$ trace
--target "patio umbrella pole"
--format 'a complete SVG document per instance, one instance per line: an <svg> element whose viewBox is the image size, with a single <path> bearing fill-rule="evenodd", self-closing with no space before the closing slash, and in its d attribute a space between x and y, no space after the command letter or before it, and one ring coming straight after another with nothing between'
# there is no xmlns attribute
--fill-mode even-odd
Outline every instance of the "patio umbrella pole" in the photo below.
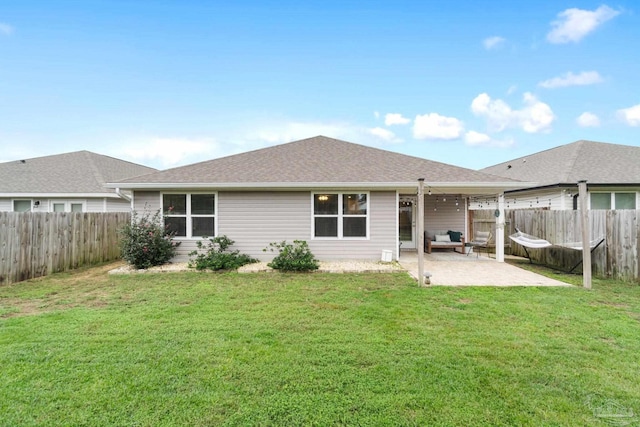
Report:
<svg viewBox="0 0 640 427"><path fill-rule="evenodd" d="M424 286L424 178L419 178L418 181L417 220L418 245L417 249L418 263L418 282L419 286Z"/></svg>

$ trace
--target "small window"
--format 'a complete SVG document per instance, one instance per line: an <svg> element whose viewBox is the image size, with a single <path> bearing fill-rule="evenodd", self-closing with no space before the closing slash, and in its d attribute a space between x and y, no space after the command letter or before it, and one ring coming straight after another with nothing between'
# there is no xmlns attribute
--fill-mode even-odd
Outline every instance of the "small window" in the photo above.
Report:
<svg viewBox="0 0 640 427"><path fill-rule="evenodd" d="M14 200L13 203L13 211L16 212L30 212L31 210L31 200Z"/></svg>
<svg viewBox="0 0 640 427"><path fill-rule="evenodd" d="M368 211L368 195L365 193L318 193L313 195L313 236L319 238L367 238Z"/></svg>
<svg viewBox="0 0 640 427"><path fill-rule="evenodd" d="M590 193L591 203L591 209L596 210L600 209L609 210L611 209L611 193Z"/></svg>
<svg viewBox="0 0 640 427"><path fill-rule="evenodd" d="M50 206L51 212L84 212L84 203L75 201L76 202L67 201L63 201L57 200L52 202Z"/></svg>
<svg viewBox="0 0 640 427"><path fill-rule="evenodd" d="M206 194L163 194L163 209L165 225L168 231L174 233L178 237L213 237L216 235L215 230L215 216L216 212L215 203L215 194L210 193Z"/></svg>
<svg viewBox="0 0 640 427"><path fill-rule="evenodd" d="M625 209L636 210L636 193L615 193L615 209Z"/></svg>

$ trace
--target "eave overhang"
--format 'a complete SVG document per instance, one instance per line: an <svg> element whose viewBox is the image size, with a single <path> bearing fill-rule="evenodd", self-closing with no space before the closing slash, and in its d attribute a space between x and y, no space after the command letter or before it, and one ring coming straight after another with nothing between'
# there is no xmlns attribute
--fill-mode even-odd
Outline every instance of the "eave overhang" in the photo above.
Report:
<svg viewBox="0 0 640 427"><path fill-rule="evenodd" d="M152 190L161 191L182 189L197 190L209 189L247 191L288 191L311 190L361 190L366 189L370 190L387 191L414 192L417 188L418 184L417 178L415 182L279 182L237 183L106 183L106 188L117 188L131 190ZM425 182L425 188L430 188L439 192L446 192L466 194L475 194L498 193L534 185L536 183L516 182Z"/></svg>

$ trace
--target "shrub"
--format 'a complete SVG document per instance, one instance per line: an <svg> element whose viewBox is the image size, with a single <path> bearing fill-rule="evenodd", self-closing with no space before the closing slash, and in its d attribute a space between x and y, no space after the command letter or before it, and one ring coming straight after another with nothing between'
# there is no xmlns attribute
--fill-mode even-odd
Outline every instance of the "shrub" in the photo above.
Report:
<svg viewBox="0 0 640 427"><path fill-rule="evenodd" d="M268 248L264 248L264 252L268 250L272 252L278 251L278 255L267 265L270 267L279 270L287 272L295 271L296 272L317 270L319 268L319 264L310 250L306 241L294 240L292 244L283 241L279 243L270 243Z"/></svg>
<svg viewBox="0 0 640 427"><path fill-rule="evenodd" d="M206 245L201 241L196 242L198 250L192 251L189 255L196 258L189 260L189 267L199 270L209 269L214 271L223 270L231 270L236 269L244 265L256 262L258 261L245 254L240 254L238 250L228 252L228 248L236 242L223 235L218 237L208 239ZM204 249L205 253L200 252Z"/></svg>
<svg viewBox="0 0 640 427"><path fill-rule="evenodd" d="M165 264L175 255L178 244L173 242L174 233L168 233L165 228L159 209L155 214L151 215L148 211L139 217L136 211L133 212L131 222L120 229L119 231L122 236L120 243L122 258L137 269L146 269L150 267Z"/></svg>

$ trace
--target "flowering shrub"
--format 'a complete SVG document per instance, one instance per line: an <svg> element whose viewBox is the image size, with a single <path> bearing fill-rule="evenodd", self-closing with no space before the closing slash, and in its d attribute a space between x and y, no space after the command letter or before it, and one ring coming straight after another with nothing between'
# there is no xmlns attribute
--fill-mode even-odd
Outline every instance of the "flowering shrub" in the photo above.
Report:
<svg viewBox="0 0 640 427"><path fill-rule="evenodd" d="M298 272L315 270L319 268L319 264L310 250L306 241L294 240L292 244L283 241L279 243L270 243L268 248L263 249L263 251L278 251L278 255L267 265L275 269L287 272Z"/></svg>
<svg viewBox="0 0 640 427"><path fill-rule="evenodd" d="M177 247L180 243L173 243L173 233L167 233L165 228L159 211L152 215L147 211L140 218L134 210L131 222L118 231L122 236L120 243L121 245L121 255L124 260L138 269L145 269L154 266L165 264L175 255Z"/></svg>
<svg viewBox="0 0 640 427"><path fill-rule="evenodd" d="M201 240L196 243L198 250L192 251L189 255L196 258L189 260L189 267L199 270L209 269L214 271L223 270L233 270L247 264L256 262L258 261L245 254L240 254L238 250L228 252L228 248L236 242L223 235L214 238L210 238L206 246ZM204 253L200 252L205 249Z"/></svg>

